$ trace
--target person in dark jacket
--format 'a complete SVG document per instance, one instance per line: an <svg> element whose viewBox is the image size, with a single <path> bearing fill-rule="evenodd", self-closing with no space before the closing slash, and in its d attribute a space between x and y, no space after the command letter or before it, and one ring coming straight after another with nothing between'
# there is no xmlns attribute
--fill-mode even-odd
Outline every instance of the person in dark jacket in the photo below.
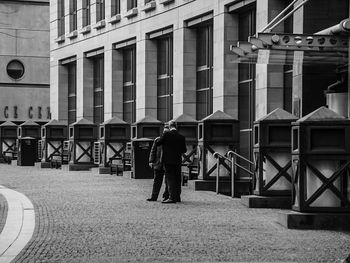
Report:
<svg viewBox="0 0 350 263"><path fill-rule="evenodd" d="M161 203L171 203L182 202L180 197L181 193L181 172L182 154L188 150L186 148L185 137L178 133L176 129L176 123L173 121L169 121L169 128L170 130L163 133L159 140L157 140L156 145L158 146L162 145L163 152L162 157L162 162L164 166L165 173L165 177L168 187L169 194L169 198Z"/></svg>
<svg viewBox="0 0 350 263"><path fill-rule="evenodd" d="M154 171L154 178L151 198L148 198L147 201L157 201L162 184L164 175L164 169L163 165L161 161L162 153L162 146L158 146L155 144L159 141L160 137L157 137L154 141L150 152L149 159L149 165ZM165 179L165 190L163 194L163 201L168 199L169 198L169 194L167 184ZM166 125L164 128L164 132L169 131L169 127Z"/></svg>

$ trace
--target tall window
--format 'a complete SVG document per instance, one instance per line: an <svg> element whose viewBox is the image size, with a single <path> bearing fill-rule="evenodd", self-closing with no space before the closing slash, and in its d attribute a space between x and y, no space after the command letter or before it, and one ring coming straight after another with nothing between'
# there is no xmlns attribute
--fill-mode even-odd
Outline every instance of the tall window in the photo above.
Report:
<svg viewBox="0 0 350 263"><path fill-rule="evenodd" d="M127 0L127 10L129 10L133 8L136 8L137 6L137 0Z"/></svg>
<svg viewBox="0 0 350 263"><path fill-rule="evenodd" d="M96 3L96 20L97 22L105 19L105 0L97 0Z"/></svg>
<svg viewBox="0 0 350 263"><path fill-rule="evenodd" d="M117 14L120 14L120 0L111 0L111 16L113 16Z"/></svg>
<svg viewBox="0 0 350 263"><path fill-rule="evenodd" d="M67 64L68 76L68 125L75 122L76 120L76 62L72 62L72 63Z"/></svg>
<svg viewBox="0 0 350 263"><path fill-rule="evenodd" d="M173 117L173 43L172 36L168 36L157 40L157 117L159 121L165 122L171 120Z"/></svg>
<svg viewBox="0 0 350 263"><path fill-rule="evenodd" d="M84 27L91 24L91 15L90 10L91 6L90 4L90 0L83 0L82 12L83 14L83 27Z"/></svg>
<svg viewBox="0 0 350 263"><path fill-rule="evenodd" d="M65 22L64 5L64 0L58 0L57 4L58 4L57 16L58 20L58 37L64 35L65 33Z"/></svg>
<svg viewBox="0 0 350 263"><path fill-rule="evenodd" d="M104 120L104 57L102 56L96 56L98 57L93 58L93 119L94 123L99 124L103 122Z"/></svg>
<svg viewBox="0 0 350 263"><path fill-rule="evenodd" d="M70 32L77 30L77 0L70 0L70 10L69 14L70 22Z"/></svg>
<svg viewBox="0 0 350 263"><path fill-rule="evenodd" d="M253 122L255 118L255 79L256 69L255 65L251 64L239 64L239 72L238 91L239 95L238 104L238 112L240 124L240 154L247 158L252 159L252 128ZM253 9L253 7L243 12L239 13L239 41L247 41L248 37L255 34L256 26L256 12L255 5Z"/></svg>
<svg viewBox="0 0 350 263"><path fill-rule="evenodd" d="M212 23L203 26L197 27L197 35L196 39L197 43L196 74L196 78L197 82L196 87L196 116L198 120L200 120L212 113L213 109L213 48L213 28Z"/></svg>
<svg viewBox="0 0 350 263"><path fill-rule="evenodd" d="M136 106L135 102L136 96L136 50L135 46L133 46L123 50L123 120L129 123L132 123L136 121Z"/></svg>

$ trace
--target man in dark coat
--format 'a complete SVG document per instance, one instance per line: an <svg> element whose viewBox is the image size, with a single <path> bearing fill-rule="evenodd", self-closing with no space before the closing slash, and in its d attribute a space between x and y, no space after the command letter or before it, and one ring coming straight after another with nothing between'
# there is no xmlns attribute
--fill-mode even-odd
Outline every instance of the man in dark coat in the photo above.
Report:
<svg viewBox="0 0 350 263"><path fill-rule="evenodd" d="M165 172L165 176L168 187L169 195L169 199L162 202L163 203L172 203L181 202L180 193L181 195L181 172L182 154L188 150L186 148L185 137L178 133L176 129L176 125L174 121L169 121L169 127L170 131L164 133L156 143L157 146L162 145L163 152L162 157L162 162L164 166Z"/></svg>
<svg viewBox="0 0 350 263"><path fill-rule="evenodd" d="M147 201L157 201L163 180L164 174L164 169L163 165L161 161L162 153L162 146L158 146L155 144L159 141L160 137L157 137L154 141L150 152L149 159L149 165L154 171L154 178L151 198L148 198ZM165 179L165 190L163 194L163 201L168 199L169 197L168 189L167 184ZM168 125L164 126L164 132L169 131Z"/></svg>

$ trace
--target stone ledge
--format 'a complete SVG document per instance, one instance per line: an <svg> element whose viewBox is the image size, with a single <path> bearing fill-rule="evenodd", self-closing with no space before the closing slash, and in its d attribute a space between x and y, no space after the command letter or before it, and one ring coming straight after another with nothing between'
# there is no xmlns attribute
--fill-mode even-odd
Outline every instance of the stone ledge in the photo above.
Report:
<svg viewBox="0 0 350 263"><path fill-rule="evenodd" d="M216 192L216 184L215 180L189 180L188 183L188 187L196 191L211 191ZM237 180L235 183L235 197L240 197L240 196L245 194L245 195L249 194L250 182ZM219 189L221 194L225 194L230 195L231 193L231 181L221 179L219 182Z"/></svg>
<svg viewBox="0 0 350 263"><path fill-rule="evenodd" d="M156 7L156 2L154 1L152 1L144 5L142 9L141 10L145 12L148 12L155 9Z"/></svg>
<svg viewBox="0 0 350 263"><path fill-rule="evenodd" d="M278 218L277 222L283 226L289 229L297 229L332 230L337 230L346 231L350 230L350 213L304 213L292 211L288 212L282 212L278 214Z"/></svg>
<svg viewBox="0 0 350 263"><path fill-rule="evenodd" d="M129 19L130 18L131 18L137 15L138 13L138 8L136 7L137 8L133 8L127 11L127 12L124 16Z"/></svg>
<svg viewBox="0 0 350 263"><path fill-rule="evenodd" d="M119 14L115 14L117 15L112 16L108 22L108 23L113 24L114 24L121 21L121 15Z"/></svg>
<svg viewBox="0 0 350 263"><path fill-rule="evenodd" d="M165 5L167 5L175 1L176 0L160 0L160 4Z"/></svg>
<svg viewBox="0 0 350 263"><path fill-rule="evenodd" d="M49 162L35 162L35 167L39 169L47 168L51 168L51 166Z"/></svg>
<svg viewBox="0 0 350 263"><path fill-rule="evenodd" d="M96 165L92 164L69 164L67 165L62 165L61 168L63 171L89 171L92 167L96 167Z"/></svg>
<svg viewBox="0 0 350 263"><path fill-rule="evenodd" d="M241 203L247 207L250 208L272 208L287 209L291 209L292 205L292 201L290 196L268 196L248 195L244 195L242 196L241 197Z"/></svg>

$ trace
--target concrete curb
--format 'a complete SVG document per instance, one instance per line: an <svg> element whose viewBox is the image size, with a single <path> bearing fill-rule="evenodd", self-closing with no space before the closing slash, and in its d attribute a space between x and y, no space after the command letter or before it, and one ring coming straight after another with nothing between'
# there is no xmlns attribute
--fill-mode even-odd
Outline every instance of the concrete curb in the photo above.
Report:
<svg viewBox="0 0 350 263"><path fill-rule="evenodd" d="M7 201L8 205L8 210L6 222L3 230L0 235L0 263L10 262L17 256L30 240L33 234L35 226L35 214L33 205L29 199L23 194L7 188L0 185L0 193L4 196Z"/></svg>

